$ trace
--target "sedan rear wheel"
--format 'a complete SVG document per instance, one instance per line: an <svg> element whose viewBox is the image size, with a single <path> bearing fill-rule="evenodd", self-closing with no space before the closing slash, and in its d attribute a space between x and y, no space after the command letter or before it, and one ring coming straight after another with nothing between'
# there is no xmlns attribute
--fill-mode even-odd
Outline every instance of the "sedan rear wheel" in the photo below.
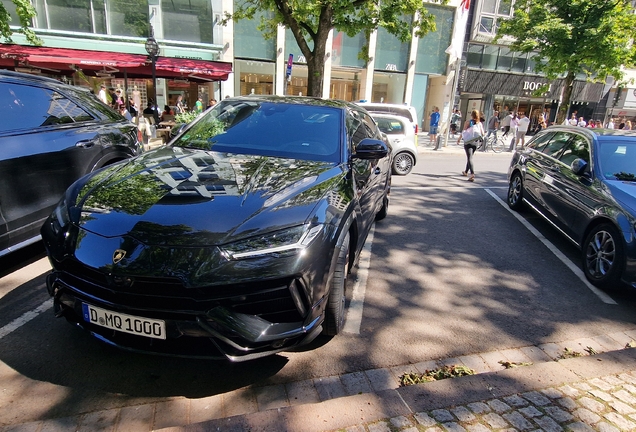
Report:
<svg viewBox="0 0 636 432"><path fill-rule="evenodd" d="M507 203L510 208L517 211L521 209L523 204L522 197L523 199L523 182L520 174L517 171L512 177L510 181L509 186L507 197Z"/></svg>
<svg viewBox="0 0 636 432"><path fill-rule="evenodd" d="M615 289L619 288L620 280L624 265L625 260L623 250L623 245L618 230L612 225L607 223L596 226L587 236L582 248L583 262L583 269L587 278L592 284L605 289Z"/></svg>
<svg viewBox="0 0 636 432"><path fill-rule="evenodd" d="M410 173L414 165L414 159L412 155L406 152L398 153L394 158L393 163L393 173L397 175L406 175Z"/></svg>
<svg viewBox="0 0 636 432"><path fill-rule="evenodd" d="M349 234L347 233L343 241L338 257L334 274L332 279L330 291L326 308L326 313L323 331L323 334L330 336L335 336L341 331L344 325L345 311L345 298L346 286L349 269Z"/></svg>

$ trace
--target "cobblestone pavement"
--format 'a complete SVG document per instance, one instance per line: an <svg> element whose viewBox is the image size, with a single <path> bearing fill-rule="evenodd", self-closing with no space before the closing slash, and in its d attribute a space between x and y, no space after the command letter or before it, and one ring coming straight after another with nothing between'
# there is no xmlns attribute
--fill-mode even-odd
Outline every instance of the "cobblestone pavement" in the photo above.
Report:
<svg viewBox="0 0 636 432"><path fill-rule="evenodd" d="M495 430L510 431L534 431L539 430L551 432L566 431L628 431L636 429L636 373L630 372L617 375L610 375L556 387L551 387L537 391L531 391L493 399L423 412L419 412L409 416L399 416L366 424L340 429L349 432L413 432L417 431L436 432L478 432Z"/></svg>

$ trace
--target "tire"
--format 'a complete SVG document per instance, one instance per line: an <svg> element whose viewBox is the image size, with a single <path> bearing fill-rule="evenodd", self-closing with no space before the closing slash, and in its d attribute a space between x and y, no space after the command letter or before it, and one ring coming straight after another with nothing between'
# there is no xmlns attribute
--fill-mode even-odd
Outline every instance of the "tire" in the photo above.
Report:
<svg viewBox="0 0 636 432"><path fill-rule="evenodd" d="M407 152L401 152L394 157L392 169L393 174L404 176L410 173L414 165L414 159L412 155Z"/></svg>
<svg viewBox="0 0 636 432"><path fill-rule="evenodd" d="M492 150L496 153L501 153L505 148L505 144L503 140L504 139L498 138L492 141Z"/></svg>
<svg viewBox="0 0 636 432"><path fill-rule="evenodd" d="M382 207L375 216L375 221L379 221L385 219L388 213L389 199L385 192L383 199Z"/></svg>
<svg viewBox="0 0 636 432"><path fill-rule="evenodd" d="M618 289L620 286L620 281L625 263L625 258L623 244L619 231L610 223L603 223L593 228L586 238L582 246L582 256L583 270L587 279L595 286L605 289Z"/></svg>
<svg viewBox="0 0 636 432"><path fill-rule="evenodd" d="M516 172L513 175L510 181L507 196L507 203L510 208L516 211L522 210L523 204L523 182L520 173Z"/></svg>
<svg viewBox="0 0 636 432"><path fill-rule="evenodd" d="M329 295L327 302L325 318L323 329L323 334L329 336L335 336L341 331L344 325L345 311L345 299L346 287L349 269L349 248L350 238L348 232L345 237L337 259L336 266L332 279Z"/></svg>

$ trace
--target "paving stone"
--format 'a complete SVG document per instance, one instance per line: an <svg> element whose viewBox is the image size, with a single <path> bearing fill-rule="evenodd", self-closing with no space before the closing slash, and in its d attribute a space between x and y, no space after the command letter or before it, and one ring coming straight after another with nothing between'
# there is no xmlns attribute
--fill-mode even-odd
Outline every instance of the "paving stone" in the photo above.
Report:
<svg viewBox="0 0 636 432"><path fill-rule="evenodd" d="M418 372L423 374L429 371L437 369L441 366L440 365L436 360L429 360L431 361L426 361L417 363L413 365L416 369Z"/></svg>
<svg viewBox="0 0 636 432"><path fill-rule="evenodd" d="M443 431L440 427L434 426L436 427L433 427L425 429L425 432L443 432Z"/></svg>
<svg viewBox="0 0 636 432"><path fill-rule="evenodd" d="M549 432L554 432L563 431L563 428L556 423L551 417L547 416L539 417L533 419L544 431Z"/></svg>
<svg viewBox="0 0 636 432"><path fill-rule="evenodd" d="M399 383L388 369L384 368L380 368L364 371L364 372L368 379L373 390L377 392L385 390L394 389L398 387Z"/></svg>
<svg viewBox="0 0 636 432"><path fill-rule="evenodd" d="M441 366L450 366L448 367L457 366L465 366L459 358L455 357L452 358L447 358L439 361L437 362L441 364Z"/></svg>
<svg viewBox="0 0 636 432"><path fill-rule="evenodd" d="M622 373L624 374L619 374L618 377L622 380L627 383L636 384L636 377L627 373Z"/></svg>
<svg viewBox="0 0 636 432"><path fill-rule="evenodd" d="M347 395L352 395L366 393L371 393L372 391L370 384L365 375L364 372L355 372L341 375L340 379L346 391Z"/></svg>
<svg viewBox="0 0 636 432"><path fill-rule="evenodd" d="M565 385L558 388L558 390L562 392L564 395L572 397L576 397L576 396L580 395L580 391L577 389L569 385Z"/></svg>
<svg viewBox="0 0 636 432"><path fill-rule="evenodd" d="M180 398L161 402L157 402L155 412L153 428L158 429L183 425L188 423L187 419L189 408L189 400Z"/></svg>
<svg viewBox="0 0 636 432"><path fill-rule="evenodd" d="M414 427L409 427L405 429L401 429L400 432L419 432L419 430L418 428L413 426Z"/></svg>
<svg viewBox="0 0 636 432"><path fill-rule="evenodd" d="M582 397L577 401L579 404L593 412L600 413L604 412L606 408L603 404L595 400L588 397Z"/></svg>
<svg viewBox="0 0 636 432"><path fill-rule="evenodd" d="M345 428L345 432L366 432L366 428L362 425L355 425L357 426L352 426Z"/></svg>
<svg viewBox="0 0 636 432"><path fill-rule="evenodd" d="M492 428L504 428L509 426L509 425L505 419L498 414L494 413L489 413L484 415L483 415L482 419L488 423Z"/></svg>
<svg viewBox="0 0 636 432"><path fill-rule="evenodd" d="M609 394L603 391L599 390L590 390L589 393L598 398L606 402L609 402L615 399Z"/></svg>
<svg viewBox="0 0 636 432"><path fill-rule="evenodd" d="M561 423L569 421L573 419L573 416L569 413L556 406L548 406L543 408L547 414L558 422Z"/></svg>
<svg viewBox="0 0 636 432"><path fill-rule="evenodd" d="M584 382L580 382L578 383L574 383L573 386L580 390L585 391L589 391L593 390L593 387L592 387L588 384Z"/></svg>
<svg viewBox="0 0 636 432"><path fill-rule="evenodd" d="M224 417L228 417L256 412L258 411L258 406L255 394L252 388L246 388L248 387L223 394Z"/></svg>
<svg viewBox="0 0 636 432"><path fill-rule="evenodd" d="M533 406L529 406L529 407L519 409L518 411L522 413L524 415L529 418L532 418L537 417L543 415L543 413Z"/></svg>
<svg viewBox="0 0 636 432"><path fill-rule="evenodd" d="M283 384L273 385L262 387L254 388L254 391L258 405L259 411L263 411L273 409L290 406L287 396L286 390Z"/></svg>
<svg viewBox="0 0 636 432"><path fill-rule="evenodd" d="M560 391L555 388L547 388L549 389L545 389L541 390L541 393L551 399L558 399L563 397L563 395Z"/></svg>
<svg viewBox="0 0 636 432"><path fill-rule="evenodd" d="M572 432L593 432L594 430L593 428L582 422L575 422L567 425L567 430L571 431Z"/></svg>
<svg viewBox="0 0 636 432"><path fill-rule="evenodd" d="M467 356L462 356L458 357L462 362L465 366L475 371L476 374L491 372L493 371L480 355L469 355Z"/></svg>
<svg viewBox="0 0 636 432"><path fill-rule="evenodd" d="M427 413L423 412L419 412L419 413L414 414L414 417L417 422L421 425L425 427L429 427L435 425L437 421L430 417Z"/></svg>
<svg viewBox="0 0 636 432"><path fill-rule="evenodd" d="M609 421L615 425L621 430L631 430L636 428L636 423L629 420L617 413L612 412L604 414L605 419Z"/></svg>
<svg viewBox="0 0 636 432"><path fill-rule="evenodd" d="M625 383L623 380L616 376L609 375L602 378L604 381L615 387L624 385Z"/></svg>
<svg viewBox="0 0 636 432"><path fill-rule="evenodd" d="M455 420L455 417L448 410L444 409L437 409L432 411L431 410L431 414L438 422L442 423L447 422L451 422Z"/></svg>
<svg viewBox="0 0 636 432"><path fill-rule="evenodd" d="M629 392L633 394L636 394L636 386L635 386L631 384L623 384L623 389L628 391Z"/></svg>
<svg viewBox="0 0 636 432"><path fill-rule="evenodd" d="M489 432L492 430L491 429L483 425L484 424L476 423L478 424L466 425L466 429L471 432Z"/></svg>
<svg viewBox="0 0 636 432"><path fill-rule="evenodd" d="M511 362L518 363L532 363L533 361L521 350L517 348L512 349L508 349L500 351L504 356L506 360Z"/></svg>
<svg viewBox="0 0 636 432"><path fill-rule="evenodd" d="M530 403L529 402L518 395L511 395L513 396L503 397L504 401L512 407L516 407L517 408L526 406Z"/></svg>
<svg viewBox="0 0 636 432"><path fill-rule="evenodd" d="M498 399L494 399L487 402L487 403L494 412L501 413L509 411L512 409L509 405L502 401Z"/></svg>
<svg viewBox="0 0 636 432"><path fill-rule="evenodd" d="M616 333L611 333L607 335L609 337L615 340L620 344L622 348L625 348L627 344L631 342L636 340L636 338L633 337L629 335L624 332L614 332Z"/></svg>
<svg viewBox="0 0 636 432"><path fill-rule="evenodd" d="M145 404L143 405L124 407L121 410L117 427L117 431L148 431L152 429L152 421L154 416L155 406L154 404Z"/></svg>
<svg viewBox="0 0 636 432"><path fill-rule="evenodd" d="M602 422L598 424L597 423L596 427L599 432L620 432L620 430L613 426L605 422Z"/></svg>
<svg viewBox="0 0 636 432"><path fill-rule="evenodd" d="M521 414L517 411L512 411L514 412L504 414L502 415L504 419L508 421L513 427L519 430L526 430L531 429L535 426L531 423Z"/></svg>
<svg viewBox="0 0 636 432"><path fill-rule="evenodd" d="M346 392L344 387L338 376L329 376L331 377L326 377L314 379L313 382L321 401L325 401L345 396Z"/></svg>
<svg viewBox="0 0 636 432"><path fill-rule="evenodd" d="M287 383L285 386L290 406L293 406L320 402L320 398L315 386L313 380L304 380L295 382Z"/></svg>
<svg viewBox="0 0 636 432"><path fill-rule="evenodd" d="M190 399L189 423L198 423L219 418L223 418L223 397L221 393L217 395L196 399Z"/></svg>
<svg viewBox="0 0 636 432"><path fill-rule="evenodd" d="M491 409L486 403L482 402L473 402L475 403L471 403L467 404L467 406L470 410L476 414L481 414L489 412L491 412Z"/></svg>
<svg viewBox="0 0 636 432"><path fill-rule="evenodd" d="M569 410L573 410L577 408L578 406L574 400L572 398L568 397L564 397L564 398L557 399L556 402L560 405Z"/></svg>
<svg viewBox="0 0 636 432"><path fill-rule="evenodd" d="M37 421L39 422L34 422L26 423L4 427L0 427L0 432L39 432L44 423Z"/></svg>
<svg viewBox="0 0 636 432"><path fill-rule="evenodd" d="M609 403L610 406L616 411L620 414L625 415L634 413L636 410L632 407L620 401L614 401Z"/></svg>
<svg viewBox="0 0 636 432"><path fill-rule="evenodd" d="M636 397L632 396L630 393L625 390L618 390L620 391L613 392L612 395L618 399L624 402L632 405L636 404Z"/></svg>
<svg viewBox="0 0 636 432"><path fill-rule="evenodd" d="M580 419L587 424L594 425L603 419L600 416L594 412L586 408L580 408L573 411L572 414Z"/></svg>
<svg viewBox="0 0 636 432"><path fill-rule="evenodd" d="M451 432L466 432L466 429L457 423L453 422L452 422L441 424L446 431Z"/></svg>
<svg viewBox="0 0 636 432"><path fill-rule="evenodd" d="M82 417L79 427L79 430L89 430L93 432L106 431L114 431L120 409L112 409L110 410L106 410L90 413Z"/></svg>
<svg viewBox="0 0 636 432"><path fill-rule="evenodd" d="M605 381L599 378L594 378L587 381L592 385L595 386L604 391L611 391L614 386L611 385Z"/></svg>
<svg viewBox="0 0 636 432"><path fill-rule="evenodd" d="M369 432L391 432L391 428L390 428L388 423L382 421L375 423L367 425Z"/></svg>
<svg viewBox="0 0 636 432"><path fill-rule="evenodd" d="M580 338L567 343L575 347L574 350L579 352L583 354L593 354L589 350L590 347L593 351L593 352L600 353L607 351L601 344L597 342L592 338Z"/></svg>
<svg viewBox="0 0 636 432"><path fill-rule="evenodd" d="M613 351L623 349L625 345L619 342L607 335L600 335L592 338L593 340L604 348L604 351Z"/></svg>
<svg viewBox="0 0 636 432"><path fill-rule="evenodd" d="M498 362L505 360L504 356L498 351L492 351L494 352L483 353L479 355L489 367L491 371L496 371L505 369L505 367Z"/></svg>
<svg viewBox="0 0 636 432"><path fill-rule="evenodd" d="M476 418L467 408L463 406L459 406L459 407L452 408L451 411L457 418L460 422L473 422Z"/></svg>
<svg viewBox="0 0 636 432"><path fill-rule="evenodd" d="M542 406L550 404L551 402L547 397L536 391L532 391L530 392L522 393L521 396L528 400L533 404L535 405Z"/></svg>
<svg viewBox="0 0 636 432"><path fill-rule="evenodd" d="M548 356L553 360L558 360L563 352L563 348L559 345L555 343L545 343L547 344L542 344L538 345L538 349L539 348Z"/></svg>
<svg viewBox="0 0 636 432"><path fill-rule="evenodd" d="M412 425L411 421L406 417L404 416L399 416L390 419L390 423L394 426L398 428L404 428Z"/></svg>
<svg viewBox="0 0 636 432"><path fill-rule="evenodd" d="M41 432L64 432L72 430L78 430L78 424L80 420L79 416L74 417L70 417L54 419L43 422Z"/></svg>
<svg viewBox="0 0 636 432"><path fill-rule="evenodd" d="M519 349L534 363L540 363L554 360L544 351L538 347L532 346L527 347L523 347Z"/></svg>

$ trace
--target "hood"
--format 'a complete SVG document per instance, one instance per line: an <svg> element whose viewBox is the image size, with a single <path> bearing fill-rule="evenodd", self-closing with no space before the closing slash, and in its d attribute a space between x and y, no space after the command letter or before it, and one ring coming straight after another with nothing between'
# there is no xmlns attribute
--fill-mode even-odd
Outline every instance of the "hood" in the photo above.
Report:
<svg viewBox="0 0 636 432"><path fill-rule="evenodd" d="M606 183L610 192L613 197L625 210L630 212L633 217L636 217L636 182L632 182L616 180L608 180Z"/></svg>
<svg viewBox="0 0 636 432"><path fill-rule="evenodd" d="M96 173L82 185L74 202L79 210L79 220L74 221L84 230L105 237L129 236L149 245L214 245L276 229L303 223L311 216L317 203L344 180L343 169L332 163L223 153L174 147L165 147Z"/></svg>

